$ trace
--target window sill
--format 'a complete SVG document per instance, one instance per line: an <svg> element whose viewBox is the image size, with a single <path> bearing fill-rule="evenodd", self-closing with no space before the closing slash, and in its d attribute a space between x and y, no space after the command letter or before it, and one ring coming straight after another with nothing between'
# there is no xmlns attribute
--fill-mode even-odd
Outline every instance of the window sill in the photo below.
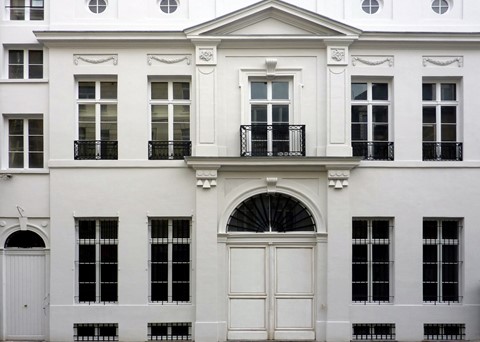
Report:
<svg viewBox="0 0 480 342"><path fill-rule="evenodd" d="M44 79L46 78L42 79L0 79L0 84L15 84L19 83L24 84L46 84L48 83L48 79Z"/></svg>
<svg viewBox="0 0 480 342"><path fill-rule="evenodd" d="M50 173L48 169L44 168L40 169L6 169L0 170L0 176L4 176L8 177L8 175L12 175L25 174L48 174Z"/></svg>

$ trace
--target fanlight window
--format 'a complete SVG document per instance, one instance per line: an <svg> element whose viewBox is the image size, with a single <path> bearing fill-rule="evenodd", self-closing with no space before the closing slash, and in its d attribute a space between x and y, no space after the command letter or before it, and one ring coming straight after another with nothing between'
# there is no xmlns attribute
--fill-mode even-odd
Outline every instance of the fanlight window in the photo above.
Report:
<svg viewBox="0 0 480 342"><path fill-rule="evenodd" d="M311 214L305 206L297 200L289 196L277 193L275 194L262 194L256 195L242 202L235 210L228 221L227 228L227 232L284 232L315 231L315 225L314 220Z"/></svg>
<svg viewBox="0 0 480 342"><path fill-rule="evenodd" d="M5 244L5 248L45 248L45 244L43 240L39 235L34 232L30 231L16 231L9 236L6 240Z"/></svg>

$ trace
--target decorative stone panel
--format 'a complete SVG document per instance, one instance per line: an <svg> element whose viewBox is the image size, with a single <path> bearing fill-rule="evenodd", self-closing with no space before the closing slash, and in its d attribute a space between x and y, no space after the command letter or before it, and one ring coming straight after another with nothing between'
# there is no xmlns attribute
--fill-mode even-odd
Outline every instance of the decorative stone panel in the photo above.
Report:
<svg viewBox="0 0 480 342"><path fill-rule="evenodd" d="M74 57L74 64L77 65L97 65L102 64L113 65L117 65L118 63L118 55L116 54L103 55L97 54L75 54Z"/></svg>
<svg viewBox="0 0 480 342"><path fill-rule="evenodd" d="M461 56L423 56L423 66L426 67L433 67L437 66L444 67L463 67L463 57Z"/></svg>
<svg viewBox="0 0 480 342"><path fill-rule="evenodd" d="M350 171L348 170L329 170L328 173L329 187L333 187L336 189L343 189L343 188L348 186L348 180L350 175Z"/></svg>
<svg viewBox="0 0 480 342"><path fill-rule="evenodd" d="M344 46L339 47L333 46L329 46L327 52L327 60L328 65L348 65L348 47Z"/></svg>
<svg viewBox="0 0 480 342"><path fill-rule="evenodd" d="M147 61L148 65L161 64L172 64L185 63L188 65L192 64L191 63L191 56L189 55L175 55L155 54L148 54L147 57Z"/></svg>
<svg viewBox="0 0 480 342"><path fill-rule="evenodd" d="M217 184L217 170L215 169L202 169L200 170L196 170L197 185L198 187L202 187L205 189L210 189L211 187L215 187Z"/></svg>
<svg viewBox="0 0 480 342"><path fill-rule="evenodd" d="M197 46L196 49L196 64L199 65L216 65L217 63L217 50L216 46L207 46L209 47L201 46Z"/></svg>
<svg viewBox="0 0 480 342"><path fill-rule="evenodd" d="M385 67L393 67L394 63L394 57L392 56L363 56L357 55L359 56L353 56L351 57L353 66L372 67L382 66Z"/></svg>

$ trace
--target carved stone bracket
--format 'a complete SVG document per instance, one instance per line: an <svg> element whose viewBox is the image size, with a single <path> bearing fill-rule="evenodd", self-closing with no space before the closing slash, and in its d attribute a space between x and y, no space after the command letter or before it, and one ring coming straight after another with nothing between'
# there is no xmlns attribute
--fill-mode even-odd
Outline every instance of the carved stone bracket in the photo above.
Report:
<svg viewBox="0 0 480 342"><path fill-rule="evenodd" d="M79 66L80 62L84 62L88 64L102 64L111 61L113 65L117 65L118 63L118 56L116 55L74 55L74 64Z"/></svg>
<svg viewBox="0 0 480 342"><path fill-rule="evenodd" d="M151 54L153 55L147 55L147 61L148 65L152 65L153 61L157 61L161 63L168 64L172 64L179 63L183 61L186 61L187 65L191 65L191 60L190 56L181 56L161 55L155 55Z"/></svg>
<svg viewBox="0 0 480 342"><path fill-rule="evenodd" d="M430 65L441 66L445 67L448 66L456 64L459 67L463 67L463 57L461 56L423 56L423 66L426 67Z"/></svg>
<svg viewBox="0 0 480 342"><path fill-rule="evenodd" d="M393 67L394 61L394 57L392 56L352 56L352 65L355 66L360 63L365 65L368 66L378 66L384 64L385 64L389 67Z"/></svg>
<svg viewBox="0 0 480 342"><path fill-rule="evenodd" d="M277 59L275 58L266 58L265 62L266 64L266 74L268 78L272 78L276 76L276 71Z"/></svg>
<svg viewBox="0 0 480 342"><path fill-rule="evenodd" d="M266 178L267 188L267 193L272 193L276 192L276 188L278 180L278 178L274 177L268 177Z"/></svg>
<svg viewBox="0 0 480 342"><path fill-rule="evenodd" d="M217 170L213 170L211 169L209 170L204 169L200 170L196 170L197 186L198 187L202 187L205 189L210 189L211 187L215 187L217 184Z"/></svg>
<svg viewBox="0 0 480 342"><path fill-rule="evenodd" d="M348 180L350 175L350 171L348 170L329 170L328 173L329 187L333 187L336 189L343 189L343 188L348 186Z"/></svg>

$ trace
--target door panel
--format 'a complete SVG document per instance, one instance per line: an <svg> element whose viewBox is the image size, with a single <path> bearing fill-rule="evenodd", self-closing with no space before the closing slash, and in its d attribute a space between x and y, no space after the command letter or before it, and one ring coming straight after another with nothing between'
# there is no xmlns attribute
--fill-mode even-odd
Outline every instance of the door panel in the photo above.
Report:
<svg viewBox="0 0 480 342"><path fill-rule="evenodd" d="M276 298L276 329L313 329L313 300L310 298L301 298L297 299L291 298Z"/></svg>
<svg viewBox="0 0 480 342"><path fill-rule="evenodd" d="M236 293L265 294L266 290L265 271L265 264L266 252L265 248L231 248L230 255L230 293Z"/></svg>
<svg viewBox="0 0 480 342"><path fill-rule="evenodd" d="M44 340L44 335L45 313L44 309L45 289L45 256L43 252L39 253L33 251L21 253L8 253L6 256L5 290L6 294L6 335L7 339Z"/></svg>
<svg viewBox="0 0 480 342"><path fill-rule="evenodd" d="M276 247L276 295L283 294L296 294L313 295L313 253L312 248L292 248Z"/></svg>

